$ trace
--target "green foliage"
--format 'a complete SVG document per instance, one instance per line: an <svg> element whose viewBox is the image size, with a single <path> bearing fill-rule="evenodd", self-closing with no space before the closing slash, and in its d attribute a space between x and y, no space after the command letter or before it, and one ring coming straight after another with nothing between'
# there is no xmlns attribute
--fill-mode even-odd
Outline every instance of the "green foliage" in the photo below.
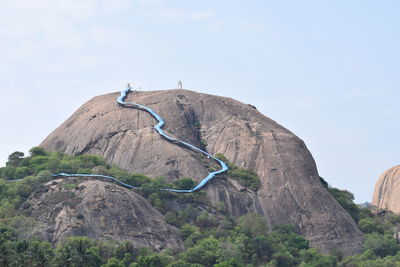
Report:
<svg viewBox="0 0 400 267"><path fill-rule="evenodd" d="M358 266L365 267L396 267L400 266L400 253L397 254L393 256L387 256L383 258L377 257L371 252L373 251L368 250L361 254L347 257L341 262L340 262L339 266L348 267Z"/></svg>
<svg viewBox="0 0 400 267"><path fill-rule="evenodd" d="M201 267L201 265L195 264L191 264L181 260L176 261L172 262L171 263L166 266L168 267Z"/></svg>
<svg viewBox="0 0 400 267"><path fill-rule="evenodd" d="M208 145L206 141L202 139L200 141L200 145L203 149L204 148Z"/></svg>
<svg viewBox="0 0 400 267"><path fill-rule="evenodd" d="M249 213L239 218L238 229L240 232L244 233L249 236L257 236L262 235L267 233L267 226L264 218L254 213Z"/></svg>
<svg viewBox="0 0 400 267"><path fill-rule="evenodd" d="M183 253L179 256L184 260L190 263L195 263L200 264L204 266L213 266L217 261L217 251L219 243L217 239L211 236L202 240L196 245L188 249Z"/></svg>
<svg viewBox="0 0 400 267"><path fill-rule="evenodd" d="M198 215L198 209L191 205L190 205L185 208L186 209L180 210L178 212L178 220L181 222L185 223L194 222L196 219Z"/></svg>
<svg viewBox="0 0 400 267"><path fill-rule="evenodd" d="M178 194L158 190L162 188L190 189L196 184L191 178L184 178L169 184L161 177L152 179L140 174L132 174L106 163L103 158L91 155L73 156L64 155L59 152L47 152L40 148L32 148L30 156L26 157L20 152L15 152L9 156L6 167L0 168L0 225L0 266L103 266L107 267L146 266L192 267L207 266L299 266L303 267L358 266L399 266L400 258L400 246L393 237L393 230L400 226L400 216L389 213L374 214L367 208L359 208L353 201L353 195L348 191L332 188L321 178L321 182L345 209L349 212L365 235L362 254L344 258L338 254L324 255L309 247L309 242L297 233L292 225L279 225L269 229L265 218L253 213L246 214L238 219L230 218L222 201L213 207L207 202L204 193L186 194ZM32 193L39 194L44 188L42 184L52 179L52 174L58 172L80 172L110 175L127 183L145 188L140 193L156 208L164 214L166 222L180 228L180 236L184 241L186 250L179 252L154 252L147 248L134 248L130 242L94 241L84 237L69 237L54 248L49 243L36 240L32 233L38 222L31 218L19 215L20 210L26 209L30 203L25 201ZM230 170L226 175L255 190L260 186L257 176L253 173L229 163L223 155L219 153L218 157L228 163ZM73 191L80 182L75 179L63 184L64 188ZM82 214L76 214L76 220L86 220ZM22 178L23 180L10 183L4 180Z"/></svg>
<svg viewBox="0 0 400 267"><path fill-rule="evenodd" d="M200 232L200 228L194 225L190 224L185 224L181 227L180 232L180 234L183 239L186 239L194 233L196 232Z"/></svg>
<svg viewBox="0 0 400 267"><path fill-rule="evenodd" d="M330 187L329 186L328 182L323 178L321 177L319 177L319 179L322 185L326 188Z"/></svg>
<svg viewBox="0 0 400 267"><path fill-rule="evenodd" d="M201 228L207 228L216 226L218 222L217 221L215 217L207 212L208 211L203 211L196 219L196 225L197 225Z"/></svg>
<svg viewBox="0 0 400 267"><path fill-rule="evenodd" d="M240 184L251 189L255 191L259 189L261 185L261 183L257 174L252 171L248 169L240 168L227 160L227 159L223 154L219 153L215 155L215 157L223 161L228 165L229 169L227 173L228 177L238 181Z"/></svg>
<svg viewBox="0 0 400 267"><path fill-rule="evenodd" d="M125 265L123 261L113 257L114 258L110 258L107 262L107 263L102 265L102 267L125 267Z"/></svg>
<svg viewBox="0 0 400 267"><path fill-rule="evenodd" d="M14 166L8 166L0 168L0 173L1 177L5 179L6 180L17 179L19 178L13 178L15 177L16 167Z"/></svg>
<svg viewBox="0 0 400 267"><path fill-rule="evenodd" d="M393 237L392 235L383 235L376 233L372 233L370 234L366 234L364 243L363 248L365 251L369 250L371 251L376 255L380 257L384 257L390 255L394 255L400 251L400 247L399 245Z"/></svg>
<svg viewBox="0 0 400 267"><path fill-rule="evenodd" d="M69 237L57 247L56 251L55 260L55 265L58 266L74 267L94 266L101 266L102 260L98 253L98 248L94 242L86 237Z"/></svg>
<svg viewBox="0 0 400 267"><path fill-rule="evenodd" d="M169 263L169 259L168 258L164 256L164 258L162 255L152 254L153 255L140 256L138 259L137 267L156 267L165 266Z"/></svg>
<svg viewBox="0 0 400 267"><path fill-rule="evenodd" d="M12 166L16 167L20 165L21 161L23 160L24 154L23 152L16 151L9 155L8 160L6 164L8 166Z"/></svg>
<svg viewBox="0 0 400 267"><path fill-rule="evenodd" d="M374 220L375 219L369 218L364 218L358 221L358 225L361 231L362 231L365 233L371 233L375 232L380 233L384 233L384 227Z"/></svg>
<svg viewBox="0 0 400 267"><path fill-rule="evenodd" d="M360 212L360 208L353 202L354 200L354 195L346 190L342 190L335 188L328 188L328 190L331 194L339 203L350 215L354 220L357 224L361 217Z"/></svg>
<svg viewBox="0 0 400 267"><path fill-rule="evenodd" d="M104 158L93 155L87 155L73 156L65 155L59 152L48 152L40 147L35 147L30 150L30 156L23 158L24 154L21 152L15 152L10 155L6 167L0 168L0 178L7 180L12 180L30 177L37 178L37 180L28 182L32 190L36 188L36 186L32 186L32 183L36 184L40 182L50 181L52 174L61 172L70 173L79 173L88 174L95 173L114 176L124 182L136 186L140 186L146 183L151 183L151 179L141 174L131 174L118 168L107 164ZM28 193L26 185L18 189L24 199Z"/></svg>
<svg viewBox="0 0 400 267"><path fill-rule="evenodd" d="M305 250L301 250L300 253L300 258L301 262L300 267L333 267L337 266L337 260L336 256L319 254L317 250L318 249L313 248L311 249Z"/></svg>
<svg viewBox="0 0 400 267"><path fill-rule="evenodd" d="M239 181L239 183L255 191L261 186L261 183L256 173L253 172L247 169L237 168L238 169L233 169L228 171L228 176L234 179Z"/></svg>
<svg viewBox="0 0 400 267"><path fill-rule="evenodd" d="M195 187L196 183L193 179L189 178L182 178L178 180L173 182L174 188L183 190L187 190L191 189Z"/></svg>
<svg viewBox="0 0 400 267"><path fill-rule="evenodd" d="M394 214L390 214L392 213L388 214L387 215L387 220L392 224L400 224L400 215Z"/></svg>
<svg viewBox="0 0 400 267"><path fill-rule="evenodd" d="M226 209L225 203L223 201L219 201L221 202L218 202L217 207L216 207L218 212L225 213L226 213L227 210Z"/></svg>
<svg viewBox="0 0 400 267"><path fill-rule="evenodd" d="M251 240L251 245L253 252L254 250L255 259L259 262L265 262L270 258L271 258L273 254L275 249L274 246L274 241L270 236L260 235Z"/></svg>
<svg viewBox="0 0 400 267"><path fill-rule="evenodd" d="M296 259L287 251L283 251L281 252L275 253L272 258L273 259L272 264L279 267L291 267L296 265Z"/></svg>
<svg viewBox="0 0 400 267"><path fill-rule="evenodd" d="M40 147L34 147L29 150L29 152L31 157L42 156L46 156L47 154L47 153L44 148Z"/></svg>
<svg viewBox="0 0 400 267"><path fill-rule="evenodd" d="M226 163L230 169L231 168L235 166L231 164L225 156L225 155L221 153L218 153L214 156L217 158Z"/></svg>
<svg viewBox="0 0 400 267"><path fill-rule="evenodd" d="M229 259L229 260L219 263L215 264L214 267L243 267L244 265L242 263L235 259Z"/></svg>
<svg viewBox="0 0 400 267"><path fill-rule="evenodd" d="M176 213L169 211L165 214L165 221L169 224L176 226L179 226L180 223L176 214Z"/></svg>

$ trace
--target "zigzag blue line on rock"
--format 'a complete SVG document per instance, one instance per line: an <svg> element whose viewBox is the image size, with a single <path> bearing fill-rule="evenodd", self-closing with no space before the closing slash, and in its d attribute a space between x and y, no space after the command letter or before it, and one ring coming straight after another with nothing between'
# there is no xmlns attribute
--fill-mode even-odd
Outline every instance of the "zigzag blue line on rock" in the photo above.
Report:
<svg viewBox="0 0 400 267"><path fill-rule="evenodd" d="M222 169L210 173L198 184L193 188L188 190L170 189L171 188L159 189L162 191L169 191L179 193L191 193L199 190L203 188L208 182L214 178L217 174L222 173L228 170L228 166L223 161L204 151L188 143L178 139L172 137L166 134L162 129L164 124L164 120L154 111L150 108L146 106L132 102L125 102L125 98L127 97L128 93L132 91L130 85L127 88L123 90L117 100L120 105L127 107L132 107L140 109L146 111L152 115L158 122L154 127L159 134L166 139L171 142L177 142L197 152L199 152L213 159L219 163ZM140 187L136 187L125 183L111 176L92 174L75 174L59 173L52 176L56 177L60 176L69 177L93 177L109 179L115 182L120 185L131 189L136 188L140 189Z"/></svg>

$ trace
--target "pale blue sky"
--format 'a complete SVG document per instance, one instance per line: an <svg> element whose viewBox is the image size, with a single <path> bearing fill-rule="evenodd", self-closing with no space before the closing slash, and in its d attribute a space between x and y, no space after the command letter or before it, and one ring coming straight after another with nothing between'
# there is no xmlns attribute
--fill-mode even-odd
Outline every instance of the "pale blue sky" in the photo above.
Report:
<svg viewBox="0 0 400 267"><path fill-rule="evenodd" d="M93 96L119 90L129 81L135 81L145 90L174 88L178 80L182 80L184 87L195 91L231 97L256 106L264 114L280 123L304 140L315 158L320 173L330 184L353 192L358 202L370 201L375 181L384 170L400 163L399 121L400 83L400 1L294 1L176 0L1 0L0 17L0 119L2 126L0 133L0 165L4 165L8 155L15 150L25 151L38 144L81 105Z"/></svg>

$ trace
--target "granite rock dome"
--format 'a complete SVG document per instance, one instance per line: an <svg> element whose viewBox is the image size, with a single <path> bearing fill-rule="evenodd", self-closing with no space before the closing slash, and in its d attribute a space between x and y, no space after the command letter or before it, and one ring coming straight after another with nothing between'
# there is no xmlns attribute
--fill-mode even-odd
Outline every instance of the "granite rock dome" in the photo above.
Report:
<svg viewBox="0 0 400 267"><path fill-rule="evenodd" d="M224 202L229 212L234 218L250 211L264 216L271 227L277 224L293 224L298 232L305 236L313 247L317 247L323 252L338 250L347 255L359 252L362 241L362 234L353 220L321 184L315 163L311 154L302 140L285 128L257 111L254 107L229 98L205 94L180 89L170 90L132 92L126 100L152 107L167 122L163 129L171 135L199 147L203 145L210 154L223 153L228 160L241 167L247 168L257 173L261 181L261 187L257 192L239 187L232 182L214 181L205 189L212 203ZM132 172L142 173L151 177L163 176L170 181L184 177L190 177L198 181L206 176L208 172L201 158L194 152L171 143L160 137L154 130L155 119L149 114L141 110L119 106L116 102L118 92L95 97L82 106L66 121L53 132L40 145L48 150L54 150L76 155L86 153L104 156L109 162Z"/></svg>

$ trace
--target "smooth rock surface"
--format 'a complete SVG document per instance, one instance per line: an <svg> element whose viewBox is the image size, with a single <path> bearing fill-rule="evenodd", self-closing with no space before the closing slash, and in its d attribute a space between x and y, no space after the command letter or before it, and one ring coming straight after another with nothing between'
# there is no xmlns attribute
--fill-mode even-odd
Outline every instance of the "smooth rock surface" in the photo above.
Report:
<svg viewBox="0 0 400 267"><path fill-rule="evenodd" d="M373 196L372 205L376 206L380 210L387 210L395 213L400 214L400 164L387 170L381 175L376 184Z"/></svg>
<svg viewBox="0 0 400 267"><path fill-rule="evenodd" d="M280 125L257 111L253 106L244 104L229 98L203 94L187 90L163 90L131 93L126 100L149 106L167 121L164 129L170 135L191 143L199 147L201 143L206 143L206 149L210 154L222 153L232 162L241 167L249 168L259 175L262 185L258 192L252 192L228 184L224 185L211 182L206 191L212 203L223 201L233 215L237 216L250 210L258 213L265 217L270 226L278 224L293 224L298 232L311 241L311 245L325 252L338 249L347 255L361 251L362 234L350 216L321 185L315 162L302 140ZM157 122L152 116L144 111L120 106L116 103L117 92L93 98L76 111L73 115L44 140L41 146L48 150L56 150L71 154L89 153L103 156L110 162L130 171L145 174L152 177L163 176L171 181L182 177L191 177L198 181L205 177L208 172L198 154L183 147L172 144L160 137L152 127ZM247 203L245 209L242 203Z"/></svg>

